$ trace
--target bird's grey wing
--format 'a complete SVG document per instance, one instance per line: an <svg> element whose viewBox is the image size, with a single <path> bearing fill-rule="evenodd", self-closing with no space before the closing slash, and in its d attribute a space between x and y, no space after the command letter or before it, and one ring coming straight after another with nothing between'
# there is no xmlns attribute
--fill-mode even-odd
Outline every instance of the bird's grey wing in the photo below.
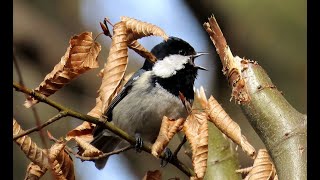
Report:
<svg viewBox="0 0 320 180"><path fill-rule="evenodd" d="M133 82L134 82L147 70L141 69L138 70L138 71L134 73L118 94L112 101L104 113L103 113L105 117L106 117L108 121L112 121L112 112L114 108L128 93L131 90ZM99 127L101 126L96 126L94 130L93 131L93 135L96 136L105 128Z"/></svg>
<svg viewBox="0 0 320 180"><path fill-rule="evenodd" d="M139 70L133 74L126 84L124 86L118 95L113 99L111 103L108 107L104 113L104 114L108 119L106 120L111 121L112 121L112 113L113 109L128 93L131 90L133 82L135 82L141 75L141 74L145 72L145 70L143 69L141 69Z"/></svg>

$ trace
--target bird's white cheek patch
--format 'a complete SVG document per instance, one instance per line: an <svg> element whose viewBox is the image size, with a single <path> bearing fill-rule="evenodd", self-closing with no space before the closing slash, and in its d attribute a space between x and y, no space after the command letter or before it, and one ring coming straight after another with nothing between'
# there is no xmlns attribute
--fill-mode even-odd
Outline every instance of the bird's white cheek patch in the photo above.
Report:
<svg viewBox="0 0 320 180"><path fill-rule="evenodd" d="M186 63L187 63L189 58L188 56L176 55L169 55L171 56L167 57L160 61L157 61L153 67L153 69L152 70L155 75L163 78L167 78L172 76L176 74L178 70L180 70L184 68Z"/></svg>

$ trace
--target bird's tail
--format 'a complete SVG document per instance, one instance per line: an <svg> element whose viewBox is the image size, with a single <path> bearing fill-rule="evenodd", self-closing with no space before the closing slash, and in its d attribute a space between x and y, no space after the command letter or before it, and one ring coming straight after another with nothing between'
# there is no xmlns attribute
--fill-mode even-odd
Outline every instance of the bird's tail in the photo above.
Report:
<svg viewBox="0 0 320 180"><path fill-rule="evenodd" d="M96 135L95 134L93 141L90 143L98 149L105 153L107 153L113 151L114 151L121 141L121 139L112 135L107 129L104 129ZM100 171L105 165L108 159L108 157L101 159L95 161L95 164L96 168L100 169Z"/></svg>

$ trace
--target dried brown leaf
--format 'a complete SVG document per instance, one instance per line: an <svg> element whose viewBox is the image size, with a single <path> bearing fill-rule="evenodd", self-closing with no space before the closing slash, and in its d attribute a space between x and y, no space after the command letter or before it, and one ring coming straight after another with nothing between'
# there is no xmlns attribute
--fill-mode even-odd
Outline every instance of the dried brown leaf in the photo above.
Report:
<svg viewBox="0 0 320 180"><path fill-rule="evenodd" d="M26 173L26 175L24 179L25 180L38 180L46 173L47 169L45 168L41 168L37 165L32 162L28 165Z"/></svg>
<svg viewBox="0 0 320 180"><path fill-rule="evenodd" d="M73 180L75 179L75 175L73 162L72 159L68 153L64 150L65 144L60 143L56 143L55 145L50 148L50 158L53 163L52 162L52 167L53 171L55 174L57 179L62 180L66 179L69 180Z"/></svg>
<svg viewBox="0 0 320 180"><path fill-rule="evenodd" d="M58 171L58 173L60 169L61 170L63 174L62 175L68 180L75 180L75 174L73 161L70 155L64 150L63 151L62 150L56 160L58 163L55 165L55 162L53 163Z"/></svg>
<svg viewBox="0 0 320 180"><path fill-rule="evenodd" d="M258 152L256 159L255 158L254 163L250 171L246 177L245 180L253 180L260 179L273 180L277 180L278 178L275 167L272 162L270 157L266 149L260 149Z"/></svg>
<svg viewBox="0 0 320 180"><path fill-rule="evenodd" d="M81 155L85 157L95 157L100 155L104 153L103 152L99 150L89 143L85 141L81 138L77 137L75 137L73 138L84 151L83 152Z"/></svg>
<svg viewBox="0 0 320 180"><path fill-rule="evenodd" d="M98 66L97 58L101 49L101 45L93 40L91 32L85 32L71 38L69 42L69 46L65 54L61 59L61 60L54 68L44 79L44 81L34 90L48 97L53 94L65 85L69 83L74 79L85 72L93 68L97 68ZM38 102L30 96L27 99L24 105L27 107L30 107Z"/></svg>
<svg viewBox="0 0 320 180"><path fill-rule="evenodd" d="M159 157L162 152L169 142L177 132L181 130L182 124L184 123L184 119L182 118L181 118L177 120L170 120L168 117L164 116L162 120L162 122L160 130L157 138L155 142L152 146L151 152L155 157Z"/></svg>
<svg viewBox="0 0 320 180"><path fill-rule="evenodd" d="M145 58L153 63L157 61L157 58L150 52L146 49L136 40L133 41L128 44L129 48L130 48L140 55L141 56Z"/></svg>
<svg viewBox="0 0 320 180"><path fill-rule="evenodd" d="M53 144L49 150L49 157L51 160L55 160L60 153L64 148L65 147L65 143L60 142L56 142L58 143Z"/></svg>
<svg viewBox="0 0 320 180"><path fill-rule="evenodd" d="M114 95L116 90L119 86L124 76L127 67L128 61L127 35L126 27L124 22L119 22L114 25L112 43L107 61L104 67L102 83L99 90L99 96L102 102L102 112L104 112L110 103Z"/></svg>
<svg viewBox="0 0 320 180"><path fill-rule="evenodd" d="M65 177L63 172L61 168L60 169L61 165L60 163L57 159L60 154L63 150L65 146L65 143L59 142L58 142L53 145L52 146L49 150L49 156L51 163L52 161L51 169L52 169L55 176L55 179L62 180L66 180L66 177ZM48 133L49 135L49 132Z"/></svg>
<svg viewBox="0 0 320 180"><path fill-rule="evenodd" d="M84 121L81 125L78 126L74 129L68 132L66 138L64 138L68 141L73 138L76 137L80 138L87 142L91 142L93 138L92 133L94 126L94 124Z"/></svg>
<svg viewBox="0 0 320 180"><path fill-rule="evenodd" d="M48 157L45 150L38 147L36 143L34 143L30 137L26 135L27 136L24 136L15 140L15 142L19 145L21 149L30 160L41 168L49 168L49 162ZM24 132L21 128L20 126L14 118L13 119L13 136L17 135Z"/></svg>
<svg viewBox="0 0 320 180"><path fill-rule="evenodd" d="M132 42L134 40L140 39L140 38L153 35L154 36L159 36L166 40L168 39L168 37L164 31L160 28L150 23L144 22L128 17L123 16L122 18L121 16L121 20L123 23L124 21L128 31L128 42Z"/></svg>
<svg viewBox="0 0 320 180"><path fill-rule="evenodd" d="M243 150L243 151L247 153L250 157L255 158L256 154L256 152L253 146L249 143L244 135L242 135L240 126L230 118L230 116L226 113L222 107L216 100L213 96L211 96L208 101L208 106L206 109L206 111L210 118L208 119L213 123L214 123L217 128L234 142L240 146Z"/></svg>
<svg viewBox="0 0 320 180"><path fill-rule="evenodd" d="M197 103L200 105L196 105L199 107L197 108L204 109L208 106L207 105L208 101L205 94L204 88L201 85L200 89L196 89L195 93L196 99L195 103ZM194 105L193 105L194 107L196 106Z"/></svg>
<svg viewBox="0 0 320 180"><path fill-rule="evenodd" d="M201 111L193 111L187 118L187 119L184 124L183 129L185 133L189 143L190 143L192 151L192 161L195 173L197 178L201 178L200 179L204 177L207 165L208 151L208 126L207 121L208 123L208 118L206 113Z"/></svg>
<svg viewBox="0 0 320 180"><path fill-rule="evenodd" d="M145 175L142 180L161 180L161 172L158 170L154 170L156 171L147 171L147 173Z"/></svg>

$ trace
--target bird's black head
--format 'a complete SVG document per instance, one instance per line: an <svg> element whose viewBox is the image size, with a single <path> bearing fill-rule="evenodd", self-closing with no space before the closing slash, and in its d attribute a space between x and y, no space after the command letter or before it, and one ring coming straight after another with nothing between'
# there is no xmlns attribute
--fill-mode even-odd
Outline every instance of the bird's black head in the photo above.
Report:
<svg viewBox="0 0 320 180"><path fill-rule="evenodd" d="M151 52L157 57L158 61L154 65L150 63L145 63L144 66L148 70L152 70L154 76L154 80L155 84L157 83L174 95L178 96L181 91L189 101L193 99L193 87L195 79L196 78L198 69L205 69L201 67L194 64L194 59L201 55L205 54L207 53L197 53L191 45L185 41L179 38L174 37L170 37L167 41L162 42L154 47Z"/></svg>
<svg viewBox="0 0 320 180"><path fill-rule="evenodd" d="M169 37L169 39L158 44L154 47L152 48L151 53L159 60L161 60L166 57L170 55L182 55L186 56L191 55L196 55L196 53L194 49L190 44L183 40L179 38L175 37ZM145 60L145 62L143 66L143 69L147 70L151 70L153 65L152 63L151 63L147 60Z"/></svg>
<svg viewBox="0 0 320 180"><path fill-rule="evenodd" d="M178 54L186 56L191 55L195 55L196 53L194 49L190 44L183 40L179 38L175 37L170 37L167 41L163 41L163 42L155 46L151 51L151 53L155 55L157 58L158 59L162 59L170 55Z"/></svg>

